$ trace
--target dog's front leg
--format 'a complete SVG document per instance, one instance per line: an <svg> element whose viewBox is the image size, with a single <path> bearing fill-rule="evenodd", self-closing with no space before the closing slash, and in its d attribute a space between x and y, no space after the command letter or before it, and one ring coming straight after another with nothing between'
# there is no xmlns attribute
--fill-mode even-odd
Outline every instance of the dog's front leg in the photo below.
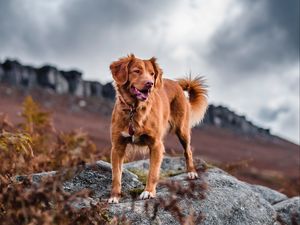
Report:
<svg viewBox="0 0 300 225"><path fill-rule="evenodd" d="M150 152L150 167L146 186L145 190L142 192L139 198L141 199L145 199L154 198L156 194L156 186L159 179L159 176L161 164L163 157L164 151L164 147L161 141L159 141L149 146Z"/></svg>
<svg viewBox="0 0 300 225"><path fill-rule="evenodd" d="M122 171L122 167L125 153L126 145L122 144L120 144L116 146L113 145L111 152L112 175L112 184L111 195L108 201L110 203L118 203L121 196L121 185Z"/></svg>

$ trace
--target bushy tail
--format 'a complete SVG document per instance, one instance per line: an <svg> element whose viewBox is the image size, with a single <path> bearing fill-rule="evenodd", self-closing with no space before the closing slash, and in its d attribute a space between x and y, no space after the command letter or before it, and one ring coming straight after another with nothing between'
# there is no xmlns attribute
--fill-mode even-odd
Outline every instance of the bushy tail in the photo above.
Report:
<svg viewBox="0 0 300 225"><path fill-rule="evenodd" d="M204 117L208 105L207 96L207 87L205 84L203 77L196 77L193 79L189 77L185 79L179 79L178 82L180 86L181 86L183 90L188 92L190 105L191 106L190 119L190 126L193 127L200 123Z"/></svg>

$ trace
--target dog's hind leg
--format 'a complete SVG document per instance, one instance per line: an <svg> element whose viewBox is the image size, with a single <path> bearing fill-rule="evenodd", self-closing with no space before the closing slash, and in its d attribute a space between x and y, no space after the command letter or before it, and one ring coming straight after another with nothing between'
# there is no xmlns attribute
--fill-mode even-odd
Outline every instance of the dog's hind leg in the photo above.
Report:
<svg viewBox="0 0 300 225"><path fill-rule="evenodd" d="M194 179L198 178L198 175L195 169L195 167L193 161L193 156L190 144L190 128L181 128L176 131L176 134L179 139L180 142L184 149L184 154L186 161L186 167L189 179Z"/></svg>

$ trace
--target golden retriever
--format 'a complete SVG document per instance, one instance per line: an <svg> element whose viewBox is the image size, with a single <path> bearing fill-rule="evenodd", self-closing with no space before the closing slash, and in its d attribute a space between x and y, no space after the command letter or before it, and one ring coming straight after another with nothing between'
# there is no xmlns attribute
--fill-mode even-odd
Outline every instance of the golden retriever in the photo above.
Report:
<svg viewBox="0 0 300 225"><path fill-rule="evenodd" d="M191 128L203 119L207 106L207 91L203 83L201 78L189 79L182 79L175 81L162 78L162 72L154 57L148 60L144 60L137 58L132 54L113 62L110 66L110 69L115 83L116 95L116 100L112 115L111 128L111 137L112 147L111 152L112 174L112 185L111 196L108 201L110 203L118 203L121 195L121 185L122 167L127 145L148 146L150 154L150 166L145 189L140 195L139 199L146 199L155 197L156 191L156 186L159 179L160 166L163 158L164 151L163 139L167 132L174 132L178 137L184 149L184 153L186 160L186 170L190 179L196 179L198 176L193 163L192 153L190 145L190 138ZM188 92L188 98L185 96L184 91Z"/></svg>

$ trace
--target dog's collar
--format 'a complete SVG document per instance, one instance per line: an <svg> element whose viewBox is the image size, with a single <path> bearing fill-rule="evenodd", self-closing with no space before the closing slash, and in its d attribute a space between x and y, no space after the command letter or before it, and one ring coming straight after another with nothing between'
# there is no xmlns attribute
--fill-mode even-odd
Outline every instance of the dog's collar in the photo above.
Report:
<svg viewBox="0 0 300 225"><path fill-rule="evenodd" d="M130 104L126 102L122 96L119 96L119 98L120 102L124 104L127 107L122 110L125 111L129 111L129 119L128 134L131 136L133 136L135 132L134 125L134 120L133 118L136 112L137 106L136 108L135 104Z"/></svg>

